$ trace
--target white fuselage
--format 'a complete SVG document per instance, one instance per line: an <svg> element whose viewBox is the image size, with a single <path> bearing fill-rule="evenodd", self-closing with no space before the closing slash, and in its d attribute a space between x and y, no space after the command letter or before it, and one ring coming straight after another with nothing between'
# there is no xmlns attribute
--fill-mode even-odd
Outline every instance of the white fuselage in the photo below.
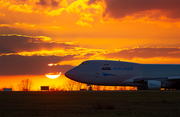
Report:
<svg viewBox="0 0 180 117"><path fill-rule="evenodd" d="M167 82L168 77L179 77L180 75L180 65L174 65L154 64L142 64L127 62L116 61L102 60L89 60L91 61L86 61L81 64L78 66L68 71L65 75L69 78L76 81L88 84L100 85L119 86L143 86L147 85L144 80L156 80L162 82L161 84L169 85L174 82L173 80L169 81L169 79ZM140 81L142 80L143 82Z"/></svg>

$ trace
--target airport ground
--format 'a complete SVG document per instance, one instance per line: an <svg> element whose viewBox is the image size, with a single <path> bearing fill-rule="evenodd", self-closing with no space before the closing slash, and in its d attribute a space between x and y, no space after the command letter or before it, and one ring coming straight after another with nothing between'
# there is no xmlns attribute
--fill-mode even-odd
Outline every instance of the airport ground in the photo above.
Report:
<svg viewBox="0 0 180 117"><path fill-rule="evenodd" d="M0 117L73 117L106 117L104 116L113 117L119 116L122 117L145 117L143 116L150 117L180 117L180 91L91 91L57 92L19 92L15 91L13 92L0 92Z"/></svg>

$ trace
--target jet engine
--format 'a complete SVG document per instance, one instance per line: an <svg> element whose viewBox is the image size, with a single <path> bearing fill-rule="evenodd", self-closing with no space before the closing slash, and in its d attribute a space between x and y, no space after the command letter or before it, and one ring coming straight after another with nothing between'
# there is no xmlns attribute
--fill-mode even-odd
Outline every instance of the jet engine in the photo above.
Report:
<svg viewBox="0 0 180 117"><path fill-rule="evenodd" d="M147 82L147 86L148 90L160 90L161 88L161 81L153 80L148 80Z"/></svg>

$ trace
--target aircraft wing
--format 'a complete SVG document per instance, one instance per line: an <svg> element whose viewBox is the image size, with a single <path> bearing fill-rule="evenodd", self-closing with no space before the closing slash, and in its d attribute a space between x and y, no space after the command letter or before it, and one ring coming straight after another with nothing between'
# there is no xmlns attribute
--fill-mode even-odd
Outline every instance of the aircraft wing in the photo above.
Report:
<svg viewBox="0 0 180 117"><path fill-rule="evenodd" d="M173 76L169 77L165 77L151 78L135 78L134 81L136 83L143 83L148 81L149 80L164 80L162 79L167 80L180 80L180 76Z"/></svg>
<svg viewBox="0 0 180 117"><path fill-rule="evenodd" d="M144 83L148 81L149 80L160 80L167 79L167 77L160 77L156 78L136 78L134 79L134 83Z"/></svg>
<svg viewBox="0 0 180 117"><path fill-rule="evenodd" d="M170 88L174 88L179 89L180 81L180 76L169 76L171 77L166 77L150 78L135 78L133 82L135 83L146 84L144 85L146 86L141 89L147 89L145 88L150 89L160 89L162 85ZM162 83L162 81L167 81L164 83ZM139 87L139 91L140 89L141 87Z"/></svg>

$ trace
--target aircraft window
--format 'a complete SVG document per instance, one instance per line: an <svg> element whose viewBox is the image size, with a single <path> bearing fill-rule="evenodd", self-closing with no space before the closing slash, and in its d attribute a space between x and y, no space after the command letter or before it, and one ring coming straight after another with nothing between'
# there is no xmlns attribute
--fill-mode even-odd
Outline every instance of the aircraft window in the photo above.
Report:
<svg viewBox="0 0 180 117"><path fill-rule="evenodd" d="M87 65L87 63L85 62L83 62L82 65Z"/></svg>

